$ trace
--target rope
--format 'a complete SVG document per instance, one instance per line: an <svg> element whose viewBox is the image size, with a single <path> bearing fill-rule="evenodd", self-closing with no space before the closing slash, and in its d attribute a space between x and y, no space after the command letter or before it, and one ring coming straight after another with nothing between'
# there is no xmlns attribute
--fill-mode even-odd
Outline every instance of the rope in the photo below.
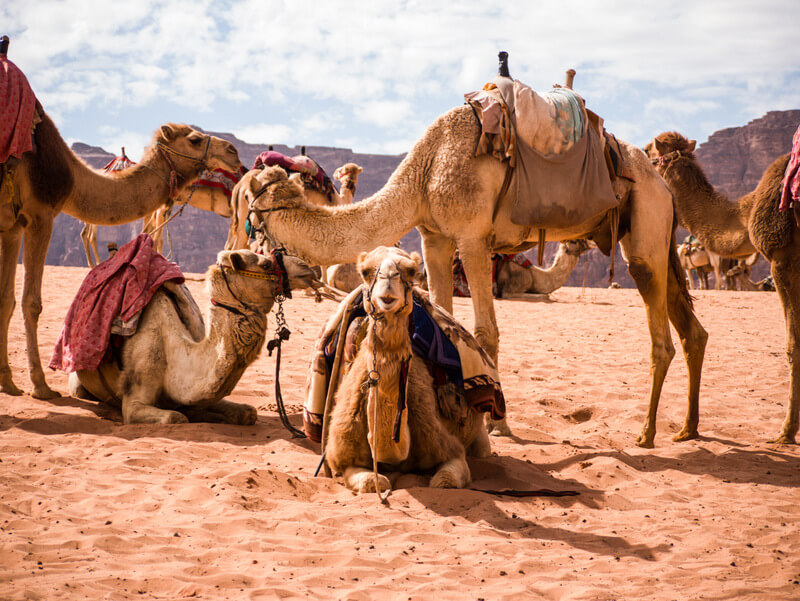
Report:
<svg viewBox="0 0 800 601"><path fill-rule="evenodd" d="M278 304L276 312L276 335L267 345L268 353L271 357L273 349L277 349L276 358L275 391L276 402L280 419L284 427L291 433L293 438L306 438L305 433L292 425L288 417L283 400L280 384L280 371L282 342L289 339L291 333L286 324L283 309L283 302L285 299L281 294L275 297Z"/></svg>

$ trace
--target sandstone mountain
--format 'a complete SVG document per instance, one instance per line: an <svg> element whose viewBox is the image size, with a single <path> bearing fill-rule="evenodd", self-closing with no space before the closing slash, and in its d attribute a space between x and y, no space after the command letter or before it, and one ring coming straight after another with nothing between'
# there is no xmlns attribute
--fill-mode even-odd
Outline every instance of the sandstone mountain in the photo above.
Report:
<svg viewBox="0 0 800 601"><path fill-rule="evenodd" d="M697 149L697 155L713 184L734 199L753 189L768 165L776 158L791 149L792 137L800 121L800 110L773 111L740 127L724 129L713 134ZM213 262L217 251L223 247L227 235L228 221L210 213L188 207L168 228L165 250L187 272L202 272ZM405 155L381 155L356 153L349 149L314 146L306 146L306 154L315 159L329 175L339 166L347 162L354 162L365 168L359 179L356 197L357 202L380 189ZM56 220L46 263L58 265L86 265L79 235L82 225L77 220L62 214ZM595 250L583 256L567 283L571 286L607 287L609 259ZM102 257L106 256L106 244L110 242L125 243L141 230L141 222L120 226L99 228L98 237ZM235 145L245 166L251 166L259 153L267 149L267 145L246 143L230 133L208 132L228 140ZM103 149L77 142L72 149L92 167L101 168L113 158L113 154ZM620 253L617 253L615 280L625 287L634 287ZM419 250L419 235L414 229L402 241L404 248ZM302 148L274 145L274 149L290 156L300 154ZM554 255L556 244L548 243L546 262ZM766 267L763 260L753 276L763 277ZM678 232L681 239L686 232Z"/></svg>

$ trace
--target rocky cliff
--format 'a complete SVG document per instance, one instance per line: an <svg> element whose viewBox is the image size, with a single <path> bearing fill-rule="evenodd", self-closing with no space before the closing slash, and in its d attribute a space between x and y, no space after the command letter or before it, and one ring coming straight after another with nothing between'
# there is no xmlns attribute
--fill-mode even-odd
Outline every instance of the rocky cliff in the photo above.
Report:
<svg viewBox="0 0 800 601"><path fill-rule="evenodd" d="M800 121L800 110L774 111L741 127L725 129L715 133L697 149L697 155L713 185L735 199L754 188L767 166L776 158L791 149L792 137ZM216 252L223 247L227 236L227 219L188 206L183 214L169 226L165 253L172 249L172 256L186 272L201 272L215 260ZM351 149L307 146L306 153L313 158L330 174L339 166L348 162L355 162L365 168L358 181L356 201L369 196L381 188L402 159L404 155L378 155L354 153ZM58 215L47 259L48 264L69 265L85 265L85 258L79 235L82 224L69 216ZM571 286L607 287L609 259L595 250L584 255L567 282ZM102 256L106 256L106 244L110 242L124 243L140 231L141 222L115 227L100 227L98 237ZM257 155L267 149L267 144L249 144L228 133L208 132L230 141L235 145L245 166L251 166ZM76 142L72 149L92 167L102 168L114 155L100 148ZM615 281L626 287L634 287L624 262L617 252ZM420 250L419 233L414 229L401 242L408 250ZM301 148L275 145L274 149L290 156L300 154ZM545 261L550 261L555 253L556 243L549 243ZM766 267L763 261L752 277L763 277Z"/></svg>

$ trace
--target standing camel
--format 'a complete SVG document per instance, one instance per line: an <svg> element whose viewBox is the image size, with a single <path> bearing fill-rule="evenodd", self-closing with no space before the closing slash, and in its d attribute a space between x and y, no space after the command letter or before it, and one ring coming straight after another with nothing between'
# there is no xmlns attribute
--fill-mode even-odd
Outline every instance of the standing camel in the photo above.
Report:
<svg viewBox="0 0 800 601"><path fill-rule="evenodd" d="M482 129L470 105L463 105L440 116L424 133L379 192L356 204L334 207L316 206L301 197L270 193L269 187L287 177L283 171L271 169L256 175L262 185L246 192L253 204L266 235L312 263L353 262L360 252L391 245L415 226L421 232L424 258L433 302L452 313L453 278L451 264L457 248L471 287L475 336L496 364L499 342L492 290L491 252L519 252L539 238L537 229L512 223L509 205L500 197L507 165L492 156L474 154ZM650 366L651 384L646 422L637 440L638 446L654 447L657 408L665 375L675 352L670 334L669 321L676 327L684 349L689 375L688 406L685 424L674 440L685 440L698 437L700 379L707 335L695 316L675 250L672 194L641 149L620 141L621 157L635 181L616 179L612 185L619 201L621 246L631 274L644 301L651 340ZM611 240L611 219L603 213L582 223L546 230L545 239L557 241L584 238ZM511 434L504 420L488 424L495 434ZM553 124L542 124L543 135L552 135Z"/></svg>
<svg viewBox="0 0 800 601"><path fill-rule="evenodd" d="M773 442L794 445L800 413L800 231L790 211L780 213L781 185L789 160L788 154L777 159L767 168L755 190L733 202L713 189L693 153L696 143L675 132L664 132L645 147L673 193L678 219L705 247L721 256L742 259L758 251L770 262L772 275L784 310L787 334L787 353L790 363L791 383L789 404L786 417L777 438Z"/></svg>
<svg viewBox="0 0 800 601"><path fill-rule="evenodd" d="M157 130L140 163L128 169L106 175L90 168L71 151L48 116L42 113L42 120L34 130L35 150L24 154L14 174L13 196L22 204L15 218L0 222L0 364L0 392L16 395L23 393L14 383L8 360L8 330L15 303L14 288L16 267L23 236L25 240L23 259L25 270L22 304L26 333L28 363L34 398L53 398L61 396L47 385L41 365L37 334L39 317L42 308L41 289L44 264L55 216L61 211L88 223L115 225L136 220L154 211L179 192L204 169L221 168L236 172L241 166L235 147L227 141L201 133L186 125L167 124ZM0 193L0 206L9 202L8 190L4 185Z"/></svg>

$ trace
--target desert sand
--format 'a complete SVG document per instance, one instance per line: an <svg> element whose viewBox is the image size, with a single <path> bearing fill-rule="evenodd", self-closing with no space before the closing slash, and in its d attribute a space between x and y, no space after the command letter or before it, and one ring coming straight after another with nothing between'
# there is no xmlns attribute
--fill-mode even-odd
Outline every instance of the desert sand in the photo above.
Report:
<svg viewBox="0 0 800 601"><path fill-rule="evenodd" d="M274 360L264 351L229 398L257 406L260 418L254 428L211 424L124 426L116 410L68 396L51 402L0 394L0 600L147 599L506 599L597 600L800 599L800 449L766 442L778 433L789 394L783 316L775 293L695 291L697 314L710 334L703 377L699 441L671 442L684 420L687 380L679 346L661 398L655 450L634 446L647 409L649 343L643 304L634 290L562 288L547 302L514 299L497 302L501 341L501 374L514 438L492 438L494 457L471 463L475 487L575 490L576 497L515 499L466 490L433 490L412 477L381 506L375 495L354 495L335 480L312 476L319 460L317 444L289 437L275 413ZM292 337L285 347L280 383L294 423L299 424L309 353L317 332L335 304L298 295L285 306ZM48 361L71 299L87 269L47 266L44 285L45 305L39 328L43 360ZM10 356L17 384L29 389L20 305L12 319ZM455 299L455 315L471 328L471 299ZM66 394L67 374L50 372L50 385ZM199 282L189 282L202 308L208 300Z"/></svg>

